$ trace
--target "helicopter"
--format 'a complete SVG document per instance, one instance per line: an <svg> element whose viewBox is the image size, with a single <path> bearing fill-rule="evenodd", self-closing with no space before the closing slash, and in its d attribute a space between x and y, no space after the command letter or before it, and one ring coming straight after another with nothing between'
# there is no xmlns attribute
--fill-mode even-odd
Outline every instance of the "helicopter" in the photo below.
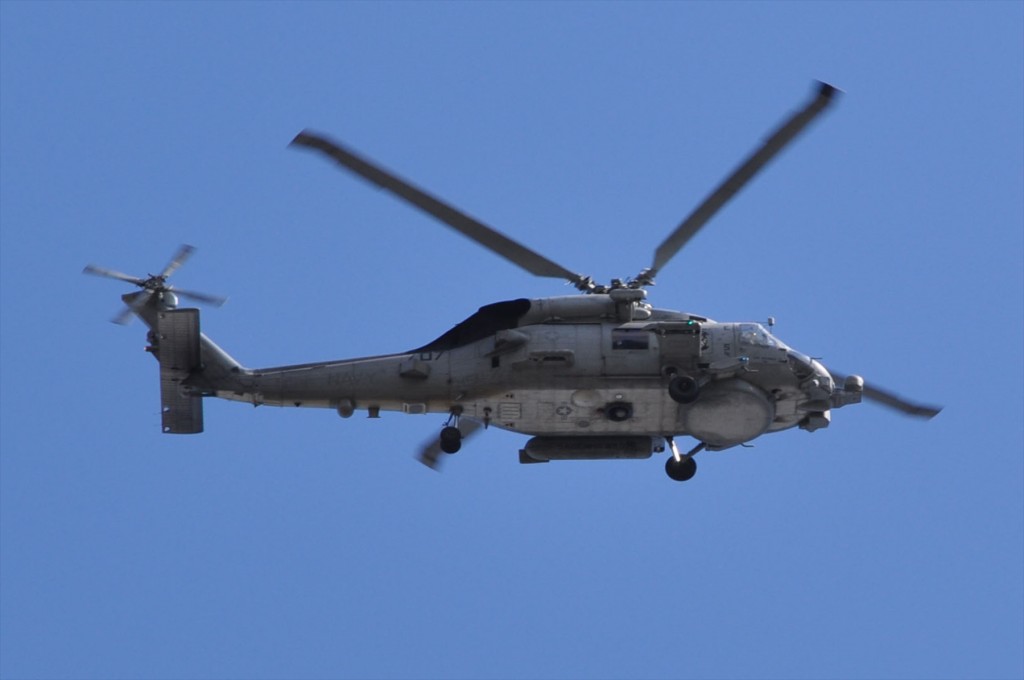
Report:
<svg viewBox="0 0 1024 680"><path fill-rule="evenodd" d="M832 411L867 399L914 417L933 418L942 408L911 402L856 375L841 375L772 335L773 322L719 322L705 316L654 307L646 299L657 274L712 217L837 98L839 89L819 81L809 102L789 117L697 206L656 249L652 263L632 278L603 284L554 262L324 135L304 130L290 144L323 155L353 174L394 195L533 275L569 281L581 294L501 301L486 305L431 342L404 353L255 369L244 367L200 331L199 309L179 307L179 298L220 306L226 298L173 287L166 281L195 252L193 246L183 245L159 274L136 277L90 264L83 272L133 284L142 290L121 296L126 308L112 320L125 324L137 315L149 329L147 350L159 361L162 430L172 435L203 432L203 398L213 397L266 406L333 409L344 419L362 411L375 420L384 412L444 415L440 433L419 450L418 460L436 470L443 454L457 453L466 439L489 426L530 436L518 455L524 465L566 460L643 459L668 451L664 469L671 479L684 482L695 476L697 453L743 446L763 435L795 428L810 432L829 427ZM684 452L675 441L685 435L697 442Z"/></svg>

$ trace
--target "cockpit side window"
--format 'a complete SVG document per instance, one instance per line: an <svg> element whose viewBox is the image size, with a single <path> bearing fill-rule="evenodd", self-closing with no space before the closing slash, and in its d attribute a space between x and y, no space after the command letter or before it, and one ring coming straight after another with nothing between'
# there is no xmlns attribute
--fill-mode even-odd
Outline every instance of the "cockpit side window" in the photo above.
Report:
<svg viewBox="0 0 1024 680"><path fill-rule="evenodd" d="M773 348L778 347L778 343L768 332L764 327L759 324L740 324L739 329L739 343L751 346Z"/></svg>
<svg viewBox="0 0 1024 680"><path fill-rule="evenodd" d="M641 329L612 329L612 350L645 350L649 349L649 332Z"/></svg>

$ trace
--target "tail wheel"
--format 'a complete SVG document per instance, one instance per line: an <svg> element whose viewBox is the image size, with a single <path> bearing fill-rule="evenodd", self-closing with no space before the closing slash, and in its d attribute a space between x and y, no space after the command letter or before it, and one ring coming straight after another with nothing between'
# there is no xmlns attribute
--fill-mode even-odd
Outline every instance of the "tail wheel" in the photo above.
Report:
<svg viewBox="0 0 1024 680"><path fill-rule="evenodd" d="M442 451L449 454L453 454L459 451L461 447L462 433L457 427L451 426L447 426L442 429L440 437L440 447Z"/></svg>
<svg viewBox="0 0 1024 680"><path fill-rule="evenodd" d="M672 479L680 482L689 480L696 474L697 468L696 461L690 456L686 456L677 461L674 456L670 456L666 461L665 469L668 476Z"/></svg>

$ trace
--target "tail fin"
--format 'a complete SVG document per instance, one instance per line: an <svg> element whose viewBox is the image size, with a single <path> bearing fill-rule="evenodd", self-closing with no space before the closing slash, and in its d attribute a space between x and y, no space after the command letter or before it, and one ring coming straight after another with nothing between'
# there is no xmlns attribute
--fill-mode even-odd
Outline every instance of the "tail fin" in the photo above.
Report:
<svg viewBox="0 0 1024 680"><path fill-rule="evenodd" d="M203 410L202 397L187 390L182 383L195 371L200 368L201 360L199 321L199 310L186 308L162 311L157 314L157 330L158 346L155 353L160 363L160 372L162 427L164 433L183 434L199 433L203 431Z"/></svg>
<svg viewBox="0 0 1024 680"><path fill-rule="evenodd" d="M199 310L192 308L180 309L164 309L156 312L154 318L142 315L152 330L149 336L152 344L151 350L160 362L162 428L164 433L177 434L190 434L203 432L203 396L216 394L221 390L243 390L241 381L250 372L200 331Z"/></svg>

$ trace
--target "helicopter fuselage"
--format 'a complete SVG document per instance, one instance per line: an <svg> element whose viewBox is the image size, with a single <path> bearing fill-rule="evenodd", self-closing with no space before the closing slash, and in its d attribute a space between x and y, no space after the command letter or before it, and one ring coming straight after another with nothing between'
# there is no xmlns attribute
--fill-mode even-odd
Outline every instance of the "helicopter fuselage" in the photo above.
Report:
<svg viewBox="0 0 1024 680"><path fill-rule="evenodd" d="M555 437L692 436L714 449L742 444L763 434L799 426L811 431L828 425L830 408L860 400L856 391L837 388L829 372L817 362L789 348L758 323L721 323L690 314L635 305L624 321L621 301L600 293L596 295L507 301L487 306L433 342L407 353L261 369L242 369L210 381L199 371L182 384L187 391L261 405L332 408L345 418L363 410L372 418L389 411L409 414L450 413L490 426L531 435ZM674 398L669 384L679 376L690 380L695 392L684 404Z"/></svg>

